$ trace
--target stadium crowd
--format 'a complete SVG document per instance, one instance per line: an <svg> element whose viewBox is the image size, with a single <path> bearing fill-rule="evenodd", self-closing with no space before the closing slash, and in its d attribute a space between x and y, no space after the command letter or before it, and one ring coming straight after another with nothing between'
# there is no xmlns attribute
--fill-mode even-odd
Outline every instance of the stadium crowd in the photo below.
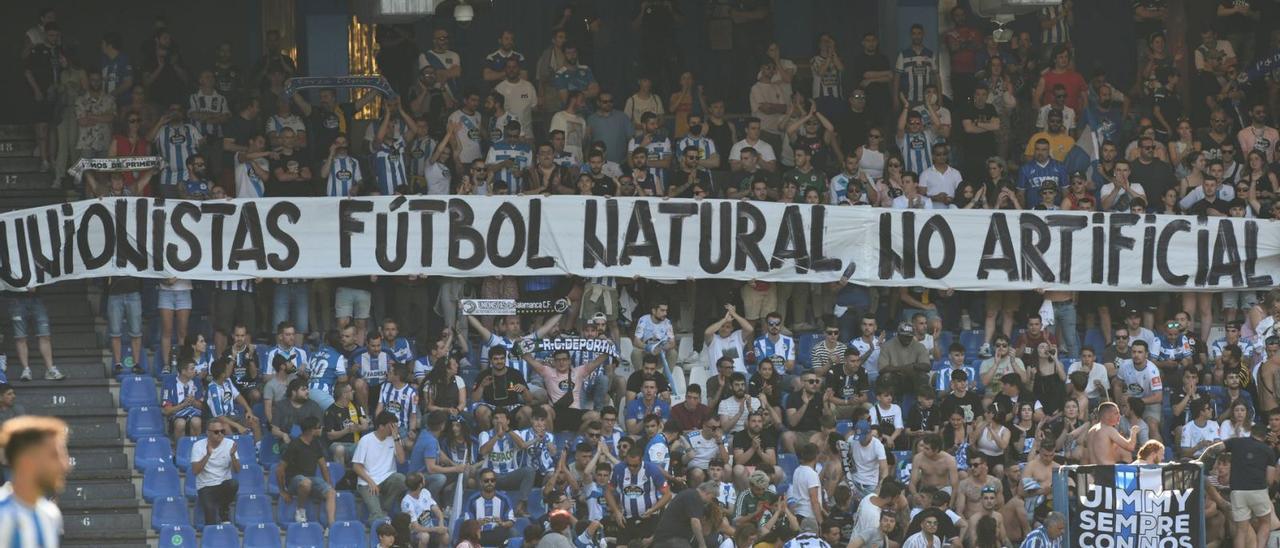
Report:
<svg viewBox="0 0 1280 548"><path fill-rule="evenodd" d="M406 277L218 281L109 279L104 282L108 333L116 374L158 375L174 444L198 435L189 455L206 524L226 521L236 494L237 444L273 439L283 463L267 478L306 522L312 499L333 523L337 491L354 491L372 521L391 516L388 540L398 545L495 546L513 536L541 546L751 546L817 547L1058 546L1066 521L1049 496L1058 465L1194 459L1220 441L1259 435L1280 450L1280 291L1201 292L959 291L832 284L557 277ZM647 48L633 89L603 89L592 74L599 21L571 6L542 52L516 52L513 32L501 32L492 55L472 60L453 52L447 28L433 30L429 47L405 56L403 29L380 29L382 72L397 93L344 98L346 89L284 95L287 79L303 75L272 32L256 65L241 67L231 41L219 44L213 66L188 66L180 39L161 26L138 52L114 33L73 38L96 48L69 49L51 9L28 31L24 74L39 115L37 153L56 176L53 184L88 197L147 196L189 199L426 194L720 198L854 207L1098 211L1280 218L1276 74L1244 75L1280 41L1280 4L1255 0L1222 0L1185 51L1166 47L1164 0L1133 0L1133 25L1138 73L1122 77L1073 62L1071 1L1044 9L1008 43L995 42L990 23L956 7L933 52L916 24L903 51L883 52L878 36L819 35L812 59L784 59L770 36L770 1L714 2L710 41L726 41L747 60L726 68L741 86L714 96L668 47ZM1209 546L1261 544L1273 527L1272 497L1252 505L1253 490L1218 452L1207 465ZM38 291L7 294L22 382L32 379L27 339L36 337L48 379L60 379L47 315ZM500 317L462 315L460 298L570 300L567 313ZM640 35L659 40L684 18L669 0L644 0L633 23ZM155 155L165 160L152 171L66 174L78 158ZM607 338L619 351L528 351L525 339ZM0 385L0 418L19 414L10 385ZM467 493L460 524L447 524L455 488ZM837 40L862 44L852 59L837 54Z"/></svg>

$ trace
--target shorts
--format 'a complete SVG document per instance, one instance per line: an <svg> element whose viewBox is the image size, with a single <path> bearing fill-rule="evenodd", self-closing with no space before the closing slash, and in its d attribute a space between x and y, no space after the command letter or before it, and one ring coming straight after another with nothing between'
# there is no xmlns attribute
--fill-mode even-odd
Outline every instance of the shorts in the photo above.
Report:
<svg viewBox="0 0 1280 548"><path fill-rule="evenodd" d="M1157 404L1147 404L1142 415L1144 419L1154 424L1159 424L1163 419L1163 413L1162 406Z"/></svg>
<svg viewBox="0 0 1280 548"><path fill-rule="evenodd" d="M290 494L296 496L298 492L300 484L305 480L309 479L312 483L310 495L322 497L334 489L321 476L307 477L303 475L294 475L289 481L287 486Z"/></svg>
<svg viewBox="0 0 1280 548"><path fill-rule="evenodd" d="M1013 291L991 291L987 293L985 302L987 311L996 311L1000 310L1017 311L1021 306L1021 293Z"/></svg>
<svg viewBox="0 0 1280 548"><path fill-rule="evenodd" d="M587 284L582 298L579 319L585 322L589 321L598 313L602 314L611 322L617 319L620 308L619 293L616 287L611 287L595 284Z"/></svg>
<svg viewBox="0 0 1280 548"><path fill-rule="evenodd" d="M122 325L127 318L128 324L128 335L132 338L140 338L142 334L142 312L141 295L138 291L129 293L113 295L108 295L107 310L108 337L113 339L122 337Z"/></svg>
<svg viewBox="0 0 1280 548"><path fill-rule="evenodd" d="M243 322L248 329L249 333L254 334L256 327L256 310L253 292L230 290L215 290L213 294L214 316L214 328L225 335L230 336L236 323Z"/></svg>
<svg viewBox="0 0 1280 548"><path fill-rule="evenodd" d="M741 292L744 308L744 317L749 320L756 320L766 317L768 314L777 310L777 290L776 285L772 285L765 291L759 291L753 288L751 283L746 283L742 288Z"/></svg>
<svg viewBox="0 0 1280 548"><path fill-rule="evenodd" d="M1273 510L1272 504L1268 494L1268 490L1264 488L1255 490L1233 490L1230 495L1230 502L1233 522L1243 522L1253 518L1265 517L1271 514Z"/></svg>
<svg viewBox="0 0 1280 548"><path fill-rule="evenodd" d="M901 311L900 321L904 322L908 322L912 321L912 317L917 313L924 314L927 319L931 322L939 319L940 317L936 308L932 309L903 308Z"/></svg>
<svg viewBox="0 0 1280 548"><path fill-rule="evenodd" d="M1222 308L1226 310L1234 309L1239 310L1248 310L1260 302L1258 298L1258 292L1254 291L1231 291L1222 293Z"/></svg>
<svg viewBox="0 0 1280 548"><path fill-rule="evenodd" d="M157 308L163 310L192 310L192 301L191 290L178 290L160 289L158 292L158 299Z"/></svg>
<svg viewBox="0 0 1280 548"><path fill-rule="evenodd" d="M35 336L40 337L48 337L50 333L50 325L47 310L42 300L36 296L27 295L13 297L10 302L9 309L15 339L24 339L28 337L29 331L28 319L34 320L35 326Z"/></svg>
<svg viewBox="0 0 1280 548"><path fill-rule="evenodd" d="M55 105L55 101L51 90L44 91L45 99L38 101L33 101L32 107L32 118L35 123L50 123L54 121Z"/></svg>
<svg viewBox="0 0 1280 548"><path fill-rule="evenodd" d="M479 401L470 403L467 410L473 414L477 408L483 407L494 411L498 406L487 402ZM513 414L526 405L520 403L516 404L506 405L505 408L508 412Z"/></svg>
<svg viewBox="0 0 1280 548"><path fill-rule="evenodd" d="M370 318L371 298L371 291L344 287L337 287L334 302L336 318L351 318L364 320Z"/></svg>

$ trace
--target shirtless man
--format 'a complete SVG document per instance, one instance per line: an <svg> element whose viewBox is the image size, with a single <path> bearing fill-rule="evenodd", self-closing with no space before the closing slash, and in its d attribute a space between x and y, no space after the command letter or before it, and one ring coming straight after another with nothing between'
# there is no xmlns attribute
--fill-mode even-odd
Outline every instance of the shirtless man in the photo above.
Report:
<svg viewBox="0 0 1280 548"><path fill-rule="evenodd" d="M997 538L1001 546L1012 546L1004 525L1004 516L1000 510L1003 505L999 498L1001 490L996 486L989 486L981 488L980 499L975 510L965 513L969 526L966 533L967 545L976 546L978 528L974 525L985 516L991 516L996 522Z"/></svg>
<svg viewBox="0 0 1280 548"><path fill-rule="evenodd" d="M988 474L988 463L986 457L975 452L970 457L970 463L969 474L959 483L959 493L955 507L959 511L965 516L971 516L985 505L983 494L988 488L1001 490L1001 482L996 478ZM996 508L1003 504L1003 492L995 500L999 504L991 507ZM970 523L975 523L971 518Z"/></svg>
<svg viewBox="0 0 1280 548"><path fill-rule="evenodd" d="M1099 465L1130 461L1136 448L1137 434L1140 429L1136 425L1131 427L1129 437L1125 438L1115 429L1121 417L1118 407L1112 402L1104 402L1099 407L1099 423L1091 427L1086 435L1085 464Z"/></svg>
<svg viewBox="0 0 1280 548"><path fill-rule="evenodd" d="M941 437L937 434L928 434L920 441L917 452L912 461L912 468L908 488L910 496L916 496L923 488L930 487L942 490L951 496L951 506L955 509L960 483L956 460L952 455L941 450Z"/></svg>

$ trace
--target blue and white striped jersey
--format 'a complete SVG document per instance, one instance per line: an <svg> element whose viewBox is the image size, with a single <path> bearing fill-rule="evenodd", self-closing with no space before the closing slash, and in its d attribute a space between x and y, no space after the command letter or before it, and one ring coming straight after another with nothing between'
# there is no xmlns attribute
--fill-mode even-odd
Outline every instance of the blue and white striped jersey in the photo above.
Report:
<svg viewBox="0 0 1280 548"><path fill-rule="evenodd" d="M522 452L508 434L504 434L501 438L494 442L492 449L484 458L485 467L493 470L500 475L513 472L522 466L521 457ZM496 435L493 430L479 432L478 445L482 447Z"/></svg>
<svg viewBox="0 0 1280 548"><path fill-rule="evenodd" d="M487 498L481 493L477 493L465 503L464 519L474 519L480 522L482 530L492 530L502 521L514 521L514 506L504 494L495 492L491 498Z"/></svg>
<svg viewBox="0 0 1280 548"><path fill-rule="evenodd" d="M381 384L379 403L385 412L389 412L396 416L401 426L407 429L410 425L410 418L418 414L419 410L418 403L418 394L414 385L406 384L398 388L389 382Z"/></svg>
<svg viewBox="0 0 1280 548"><path fill-rule="evenodd" d="M920 52L914 51L910 46L900 52L896 61L895 69L900 79L901 89L911 103L918 103L923 101L925 97L925 88L938 72L938 64L936 54L926 47L922 47Z"/></svg>
<svg viewBox="0 0 1280 548"><path fill-rule="evenodd" d="M509 195L519 194L523 185L523 174L533 162L533 155L530 146L522 142L496 142L489 150L485 161L486 165L492 166L507 160L512 160L512 167L496 171L490 185L505 184Z"/></svg>
<svg viewBox="0 0 1280 548"><path fill-rule="evenodd" d="M352 192L363 178L359 161L348 155L335 156L330 164L330 169L326 175L326 195L330 197L347 197L352 196Z"/></svg>
<svg viewBox="0 0 1280 548"><path fill-rule="evenodd" d="M390 352L397 362L404 363L412 363L416 357L410 340L404 337L398 337L394 342L384 338L383 348Z"/></svg>
<svg viewBox="0 0 1280 548"><path fill-rule="evenodd" d="M555 470L558 457L558 448L555 444L554 438L550 432L544 432L539 436L531 427L517 432L518 435L522 436L528 446L525 450L525 456L524 464L544 473L549 473Z"/></svg>
<svg viewBox="0 0 1280 548"><path fill-rule="evenodd" d="M1070 32L1064 6L1059 5L1042 7L1039 16L1043 20L1057 19L1054 23L1047 28L1041 27L1041 43L1042 47L1068 43L1070 40Z"/></svg>
<svg viewBox="0 0 1280 548"><path fill-rule="evenodd" d="M175 406L181 404L189 397L199 401L204 401L204 394L200 387L200 384L193 379L182 383L176 375L166 378L163 390L162 403L163 407ZM171 416L180 418L199 417L202 413L202 408L192 406L184 408L176 412Z"/></svg>
<svg viewBox="0 0 1280 548"><path fill-rule="evenodd" d="M660 469L648 462L643 462L637 471L632 471L626 462L615 465L612 475L610 485L623 508L624 517L630 519L639 518L645 511L654 506L661 497L666 485L665 479Z"/></svg>
<svg viewBox="0 0 1280 548"><path fill-rule="evenodd" d="M609 486L602 486L591 482L586 485L584 489L584 497L586 504L588 519L596 521L603 519L604 514L608 507L605 493Z"/></svg>
<svg viewBox="0 0 1280 548"><path fill-rule="evenodd" d="M914 172L918 176L933 164L930 155L932 145L939 140L929 129L918 133L905 132L899 138L898 144L903 156L903 170Z"/></svg>
<svg viewBox="0 0 1280 548"><path fill-rule="evenodd" d="M394 362L394 358L385 350L381 350L375 355L364 349L354 356L355 363L351 366L357 373L359 377L363 378L372 386L376 386L385 381L389 368Z"/></svg>
<svg viewBox="0 0 1280 548"><path fill-rule="evenodd" d="M341 352L327 345L323 345L312 355L308 365L309 385L310 390L321 390L331 395L333 394L333 388L339 377L347 375L347 364L346 359Z"/></svg>
<svg viewBox="0 0 1280 548"><path fill-rule="evenodd" d="M243 162L237 154L237 164L235 172L237 198L260 198L265 197L265 182L251 164L256 165L265 172L270 173L269 161L265 158L259 158Z"/></svg>
<svg viewBox="0 0 1280 548"><path fill-rule="evenodd" d="M518 122L519 120L514 114L508 111L499 116L490 116L487 120L487 140L493 144L499 143L505 141L505 128L508 123L514 121Z"/></svg>
<svg viewBox="0 0 1280 548"><path fill-rule="evenodd" d="M207 95L198 90L189 96L188 112L193 113L229 114L228 101L223 95L215 91ZM222 136L222 124L200 121L193 121L193 123L203 136L207 138L216 138Z"/></svg>
<svg viewBox="0 0 1280 548"><path fill-rule="evenodd" d="M179 125L168 124L160 128L153 143L155 154L161 157L164 161L164 166L160 173L160 181L163 186L175 186L189 178L186 163L187 159L198 152L198 148L204 139L197 127L189 123L183 123Z"/></svg>
<svg viewBox="0 0 1280 548"><path fill-rule="evenodd" d="M292 363L297 370L305 370L309 365L309 360L307 351L300 347L295 347L287 349L281 347L278 345L267 351L266 358L266 363L262 364L264 375L273 375L275 372L273 365L276 355L282 355Z"/></svg>
<svg viewBox="0 0 1280 548"><path fill-rule="evenodd" d="M408 176L414 179L421 178L425 180L430 163L430 159L438 145L437 141L429 137L418 136L409 142L404 152ZM423 184L422 181L415 184Z"/></svg>
<svg viewBox="0 0 1280 548"><path fill-rule="evenodd" d="M256 286L254 279L244 279L242 280L224 280L215 282L215 288L224 291L239 291L253 293Z"/></svg>
<svg viewBox="0 0 1280 548"><path fill-rule="evenodd" d="M408 184L406 171L403 154L405 143L403 139L398 137L394 139L388 136L378 148L374 156L373 162L379 191L384 195L394 195L396 187Z"/></svg>
<svg viewBox="0 0 1280 548"><path fill-rule="evenodd" d="M795 340L787 335L779 334L777 342L770 340L767 335L763 336L757 338L753 345L759 363L763 363L768 359L774 356L781 356L787 361L796 361L796 347ZM775 366L776 372L783 375L784 371L781 366Z"/></svg>
<svg viewBox="0 0 1280 548"><path fill-rule="evenodd" d="M45 498L40 498L34 507L29 507L13 496L11 484L0 487L0 544L7 547L18 548L58 548L63 529L62 513L57 505Z"/></svg>
<svg viewBox="0 0 1280 548"><path fill-rule="evenodd" d="M207 399L207 403L209 410L210 418L235 415L237 413L235 400L240 396L240 392L231 381L229 378L221 383L211 382L208 388Z"/></svg>
<svg viewBox="0 0 1280 548"><path fill-rule="evenodd" d="M683 154L682 151L691 146L696 147L699 152L699 159L704 160L713 155L717 154L717 150L714 143L711 139L704 137L699 137L687 136L679 140L674 150L675 154Z"/></svg>
<svg viewBox="0 0 1280 548"><path fill-rule="evenodd" d="M656 177L662 189L666 187L665 179L668 170L664 168L656 167L656 163L671 158L674 153L672 143L670 139L665 137L659 137L655 135L651 138L651 142L646 146L647 154L647 165ZM638 137L632 137L628 142L627 147L627 151L631 151L638 147L643 140L643 136Z"/></svg>

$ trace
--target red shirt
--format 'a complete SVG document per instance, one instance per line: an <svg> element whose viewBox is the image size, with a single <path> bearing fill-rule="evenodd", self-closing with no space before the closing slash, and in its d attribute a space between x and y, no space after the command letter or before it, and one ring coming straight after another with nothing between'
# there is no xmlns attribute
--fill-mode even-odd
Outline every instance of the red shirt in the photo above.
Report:
<svg viewBox="0 0 1280 548"><path fill-rule="evenodd" d="M1040 100L1042 104L1048 104L1052 102L1054 86L1060 84L1065 87L1067 94L1066 105L1078 113L1082 112L1082 100L1088 84L1079 73L1073 70L1068 70L1062 73L1056 73L1051 69L1042 73L1042 78L1044 82L1043 92Z"/></svg>
<svg viewBox="0 0 1280 548"><path fill-rule="evenodd" d="M947 32L947 38L955 41L958 49L951 54L951 69L953 73L970 74L977 72L976 58L978 49L981 45L981 36L975 28L965 25L953 29Z"/></svg>
<svg viewBox="0 0 1280 548"><path fill-rule="evenodd" d="M690 410L684 401L671 407L671 420L677 424L682 432L687 432L692 430L701 429L705 420L711 415L711 410L707 405L699 403L696 408Z"/></svg>

